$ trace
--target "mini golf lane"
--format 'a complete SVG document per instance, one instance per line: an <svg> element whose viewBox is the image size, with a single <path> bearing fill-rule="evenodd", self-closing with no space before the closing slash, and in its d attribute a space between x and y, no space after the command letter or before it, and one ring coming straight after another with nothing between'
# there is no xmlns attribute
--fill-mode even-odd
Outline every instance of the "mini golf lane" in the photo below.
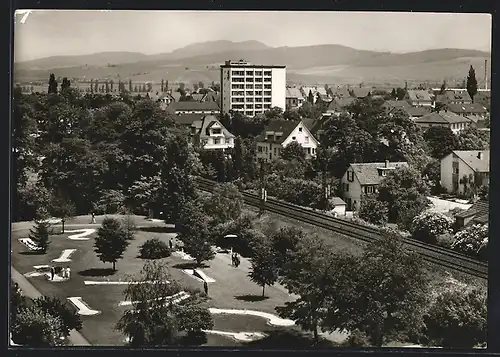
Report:
<svg viewBox="0 0 500 357"><path fill-rule="evenodd" d="M63 250L59 258L54 259L51 261L59 263L70 262L71 260L70 258L72 254L77 250L75 249L67 249Z"/></svg>
<svg viewBox="0 0 500 357"><path fill-rule="evenodd" d="M149 281L141 281L143 282L137 281L84 281L84 285L129 285L144 284L148 284L159 283L161 282ZM164 281L163 283L167 284L171 283L169 281Z"/></svg>
<svg viewBox="0 0 500 357"><path fill-rule="evenodd" d="M73 234L68 236L68 239L73 240L88 240L90 239L88 236L96 232L96 229L79 229L75 230L65 230L65 233L76 233L78 234ZM76 232L81 232L79 233Z"/></svg>
<svg viewBox="0 0 500 357"><path fill-rule="evenodd" d="M275 326L291 326L295 325L295 321L287 319L283 319L277 316L272 314L254 310L249 310L227 309L209 308L210 314L224 314L245 315L249 315L254 316L261 317L268 320L268 324Z"/></svg>
<svg viewBox="0 0 500 357"><path fill-rule="evenodd" d="M230 337L238 341L247 342L249 342L257 340L264 338L266 334L259 332L232 332L213 330L201 330L204 332L208 334L212 334Z"/></svg>
<svg viewBox="0 0 500 357"><path fill-rule="evenodd" d="M85 316L91 316L95 315L100 314L100 311L92 309L83 301L81 297L68 297L70 298L66 298L78 309L78 314Z"/></svg>

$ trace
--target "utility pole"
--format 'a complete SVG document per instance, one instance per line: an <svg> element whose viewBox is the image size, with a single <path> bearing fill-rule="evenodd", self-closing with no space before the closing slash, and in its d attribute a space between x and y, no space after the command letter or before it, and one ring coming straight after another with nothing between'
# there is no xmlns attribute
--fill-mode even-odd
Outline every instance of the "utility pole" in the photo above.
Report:
<svg viewBox="0 0 500 357"><path fill-rule="evenodd" d="M260 172L260 207L259 214L262 215L265 211L265 206L267 199L267 192L265 182L265 161L261 161Z"/></svg>
<svg viewBox="0 0 500 357"><path fill-rule="evenodd" d="M327 171L323 168L322 175L322 205L325 212L328 208L328 202L331 195L331 185L327 183L328 175Z"/></svg>

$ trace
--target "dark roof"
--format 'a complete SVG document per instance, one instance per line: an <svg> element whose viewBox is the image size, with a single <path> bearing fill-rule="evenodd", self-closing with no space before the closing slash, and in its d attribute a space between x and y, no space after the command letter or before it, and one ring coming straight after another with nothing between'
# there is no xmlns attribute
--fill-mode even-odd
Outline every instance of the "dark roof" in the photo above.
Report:
<svg viewBox="0 0 500 357"><path fill-rule="evenodd" d="M379 184L384 177L379 175L378 168L385 168L385 162L380 162L376 163L353 163L349 165L353 170L361 185L374 185ZM389 162L388 168L393 168L406 167L409 165L405 162Z"/></svg>
<svg viewBox="0 0 500 357"><path fill-rule="evenodd" d="M452 152L457 156L464 162L472 169L476 172L489 172L490 164L490 150L456 150ZM482 155L481 159L478 158L480 152Z"/></svg>
<svg viewBox="0 0 500 357"><path fill-rule="evenodd" d="M384 107L397 108L410 108L411 106L407 101L401 100L402 101L396 100L386 100L383 105Z"/></svg>
<svg viewBox="0 0 500 357"><path fill-rule="evenodd" d="M464 218L473 217L473 220L478 223L487 223L489 218L489 201L479 201L474 203L470 208L455 215L456 218Z"/></svg>
<svg viewBox="0 0 500 357"><path fill-rule="evenodd" d="M204 102L216 102L219 106L220 98L220 94L214 91L210 91L205 94L201 101Z"/></svg>
<svg viewBox="0 0 500 357"><path fill-rule="evenodd" d="M351 95L348 89L344 87L340 88L333 88L330 90L333 97L342 98L347 98L351 97Z"/></svg>
<svg viewBox="0 0 500 357"><path fill-rule="evenodd" d="M340 111L345 107L351 105L356 99L357 98L349 97L345 97L341 98L334 98L329 104L327 108L327 112L330 111L337 112L335 111Z"/></svg>
<svg viewBox="0 0 500 357"><path fill-rule="evenodd" d="M179 92L173 92L169 94L171 95L170 96L174 99L174 101L178 102L179 101L181 97L181 93Z"/></svg>
<svg viewBox="0 0 500 357"><path fill-rule="evenodd" d="M445 91L445 93L441 96L441 100L445 99L444 100L449 103L455 101L467 101L471 102L472 101L470 96L467 91Z"/></svg>
<svg viewBox="0 0 500 357"><path fill-rule="evenodd" d="M202 120L203 116L203 114L185 114L181 115L178 115L173 117L174 122L179 125L186 126L191 126L194 122L198 120Z"/></svg>
<svg viewBox="0 0 500 357"><path fill-rule="evenodd" d="M408 98L412 101L432 101L432 99L430 93L424 90L408 90L407 93Z"/></svg>
<svg viewBox="0 0 500 357"><path fill-rule="evenodd" d="M304 98L302 93L299 88L293 87L289 87L291 88L286 88L286 98L293 98L302 99Z"/></svg>
<svg viewBox="0 0 500 357"><path fill-rule="evenodd" d="M179 111L204 111L202 110L209 111L218 111L219 109L217 103L213 102L206 102L186 101L182 101L180 102L175 102L171 103L170 107L174 110Z"/></svg>
<svg viewBox="0 0 500 357"><path fill-rule="evenodd" d="M478 103L472 103L470 104L448 104L447 107L448 110L457 114L469 113L484 114L488 112L486 108L482 105Z"/></svg>
<svg viewBox="0 0 500 357"><path fill-rule="evenodd" d="M270 120L268 124L264 129L259 135L256 140L258 142L271 142L281 144L284 142L301 121L299 120ZM267 140L267 132L279 132L283 134L279 137L275 137L272 141Z"/></svg>
<svg viewBox="0 0 500 357"><path fill-rule="evenodd" d="M203 94L197 93L193 93L192 95L191 93L191 98L196 101L200 101L199 102L203 99L205 95Z"/></svg>
<svg viewBox="0 0 500 357"><path fill-rule="evenodd" d="M430 113L430 109L427 107L410 107L404 109L408 114L411 117L421 117L425 115Z"/></svg>
<svg viewBox="0 0 500 357"><path fill-rule="evenodd" d="M208 131L210 127L217 123L217 124L221 126L222 131L224 135L224 137L234 137L234 135L227 130L219 120L218 120L216 116L210 115L206 115L208 116L204 116L202 120L202 124L200 130L200 138L203 138L208 136Z"/></svg>
<svg viewBox="0 0 500 357"><path fill-rule="evenodd" d="M320 128L321 130L322 121L317 119L302 119L303 124L304 124L311 133L311 134L315 135Z"/></svg>
<svg viewBox="0 0 500 357"><path fill-rule="evenodd" d="M470 122L470 119L458 115L452 112L448 111L442 111L438 113L436 112L427 114L415 119L415 123L443 123L450 124L459 123Z"/></svg>
<svg viewBox="0 0 500 357"><path fill-rule="evenodd" d="M329 202L335 206L344 205L346 205L346 202L344 201L339 197L331 197L330 199L329 197Z"/></svg>

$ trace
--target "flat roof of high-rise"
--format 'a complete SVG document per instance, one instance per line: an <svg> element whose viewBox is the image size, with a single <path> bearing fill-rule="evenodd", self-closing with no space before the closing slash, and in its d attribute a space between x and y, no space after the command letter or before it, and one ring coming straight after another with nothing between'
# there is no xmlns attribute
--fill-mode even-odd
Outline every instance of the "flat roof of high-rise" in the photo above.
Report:
<svg viewBox="0 0 500 357"><path fill-rule="evenodd" d="M254 64L244 61L225 61L225 63L220 65L220 68L240 67L247 68L286 68L286 66L284 65L260 65Z"/></svg>

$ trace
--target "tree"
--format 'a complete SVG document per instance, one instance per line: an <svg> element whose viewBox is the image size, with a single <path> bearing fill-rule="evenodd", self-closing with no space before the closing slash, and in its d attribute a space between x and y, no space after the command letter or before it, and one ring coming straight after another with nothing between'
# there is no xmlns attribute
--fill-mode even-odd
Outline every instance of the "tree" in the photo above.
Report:
<svg viewBox="0 0 500 357"><path fill-rule="evenodd" d="M99 82L96 78L95 83L95 85L94 92L98 93L99 91Z"/></svg>
<svg viewBox="0 0 500 357"><path fill-rule="evenodd" d="M483 289L455 288L455 289L442 291L436 298L431 305L429 310L425 316L425 333L430 345L448 348L472 348L486 343L487 315L487 294Z"/></svg>
<svg viewBox="0 0 500 357"><path fill-rule="evenodd" d="M265 111L264 114L265 117L270 120L279 119L281 119L283 115L283 109L275 106L275 107Z"/></svg>
<svg viewBox="0 0 500 357"><path fill-rule="evenodd" d="M473 103L474 101L474 96L476 95L477 91L477 82L475 74L475 70L471 64L467 78L466 89L472 100Z"/></svg>
<svg viewBox="0 0 500 357"><path fill-rule="evenodd" d="M115 327L129 337L129 344L134 347L145 346L151 346L172 345L178 342L179 332L198 333L202 330L213 328L213 321L208 309L202 305L203 300L198 293L191 293L191 297L181 302L177 303L167 300L171 296L180 292L181 288L177 282L172 279L165 264L157 261L147 261L137 277L133 277L129 280L137 283L128 285L124 292L125 299L133 302L133 309L126 311ZM166 281L171 282L166 285Z"/></svg>
<svg viewBox="0 0 500 357"><path fill-rule="evenodd" d="M166 243L162 241L157 238L153 238L146 241L139 249L140 257L144 259L157 259L164 258L170 256L170 250Z"/></svg>
<svg viewBox="0 0 500 357"><path fill-rule="evenodd" d="M61 321L60 319L53 316L47 312L40 309L36 306L29 306L29 307L22 309L18 314L12 326L12 338L15 343L28 347L49 347L60 346L64 344L64 334Z"/></svg>
<svg viewBox="0 0 500 357"><path fill-rule="evenodd" d="M153 215L151 213L155 208L159 208L158 197L161 184L160 176L156 176L147 178L142 175L140 179L135 181L129 189L129 200L133 205L135 207L141 208L141 211L147 212L149 218L153 218Z"/></svg>
<svg viewBox="0 0 500 357"><path fill-rule="evenodd" d="M387 175L380 183L379 188L378 200L388 203L388 216L389 222L395 222L405 229L409 229L412 221L414 217L424 211L428 205L428 201L427 196L429 191L427 185L423 180L420 173L414 169L409 167L403 167L390 171Z"/></svg>
<svg viewBox="0 0 500 357"><path fill-rule="evenodd" d="M57 94L57 82L55 78L55 76L52 72L52 74L50 74L49 81L48 93L51 94Z"/></svg>
<svg viewBox="0 0 500 357"><path fill-rule="evenodd" d="M111 214L122 213L125 209L125 195L120 191L110 189L112 190L105 190L101 192L100 199L94 204L94 210L99 214Z"/></svg>
<svg viewBox="0 0 500 357"><path fill-rule="evenodd" d="M76 211L75 205L69 200L65 197L61 196L53 196L51 201L49 210L53 216L61 219L62 225L62 233L66 232L65 231L65 222L70 219L75 215Z"/></svg>
<svg viewBox="0 0 500 357"><path fill-rule="evenodd" d="M146 84L144 83L143 82L141 89L142 92L147 92Z"/></svg>
<svg viewBox="0 0 500 357"><path fill-rule="evenodd" d="M107 79L105 82L105 92L108 93L109 93L109 88L110 90L109 86L109 83Z"/></svg>
<svg viewBox="0 0 500 357"><path fill-rule="evenodd" d="M140 93L140 87L138 88L137 84L134 88L134 92L138 92L139 91Z"/></svg>
<svg viewBox="0 0 500 357"><path fill-rule="evenodd" d="M397 100L403 100L406 95L406 89L402 88L399 88L399 86L396 90Z"/></svg>
<svg viewBox="0 0 500 357"><path fill-rule="evenodd" d="M479 256L486 260L487 257L488 239L488 224L472 224L457 232L454 236L454 240L451 246L452 249L456 250L461 252L475 257Z"/></svg>
<svg viewBox="0 0 500 357"><path fill-rule="evenodd" d="M396 99L397 99L396 89L394 87L391 92L391 98L395 100Z"/></svg>
<svg viewBox="0 0 500 357"><path fill-rule="evenodd" d="M122 225L118 220L111 218L104 218L102 225L98 230L94 245L94 250L98 257L103 262L111 262L113 265L113 270L116 270L115 265L118 259L121 259L129 243L127 240L127 235Z"/></svg>
<svg viewBox="0 0 500 357"><path fill-rule="evenodd" d="M29 238L33 240L37 245L42 253L46 253L47 250L50 243L50 235L52 232L50 225L47 220L48 217L44 217L39 219L35 220L35 224L34 229L30 229Z"/></svg>
<svg viewBox="0 0 500 357"><path fill-rule="evenodd" d="M430 153L433 158L440 159L452 152L454 150L455 150L458 144L458 140L457 136L453 133L451 129L447 127L438 127L434 126L427 129L424 133L424 138L428 145L430 149Z"/></svg>
<svg viewBox="0 0 500 357"><path fill-rule="evenodd" d="M489 133L484 133L473 127L468 127L460 132L457 137L457 143L455 147L456 150L485 150L489 148Z"/></svg>
<svg viewBox="0 0 500 357"><path fill-rule="evenodd" d="M152 84L153 83L149 82L147 84L147 91L150 92L151 92L153 87L152 88Z"/></svg>
<svg viewBox="0 0 500 357"><path fill-rule="evenodd" d="M215 257L215 253L212 248L213 241L209 232L209 223L210 219L202 210L199 203L193 200L185 203L180 210L178 219L177 219L175 224L178 234L177 238L183 243L184 251L193 257L199 266L204 261L209 261Z"/></svg>
<svg viewBox="0 0 500 357"><path fill-rule="evenodd" d="M262 287L262 297L265 297L265 286L267 285L272 286L277 281L278 277L278 268L276 265L274 260L272 248L270 244L264 244L259 246L259 248L251 258L251 269L248 275L252 281Z"/></svg>
<svg viewBox="0 0 500 357"><path fill-rule="evenodd" d="M331 331L335 329L333 321L334 311L342 307L342 302L352 290L353 279L351 277L356 268L355 259L351 256L341 253L334 253L320 240L315 237L309 237L300 242L297 251L291 255L285 266L285 274L281 281L288 291L300 297L294 301L285 303L285 306L275 307L281 317L293 319L302 329L313 332L316 344L319 340L319 327L324 331ZM347 313L338 318L335 322L345 324L344 317Z"/></svg>
<svg viewBox="0 0 500 357"><path fill-rule="evenodd" d="M205 204L205 212L211 216L214 223L217 224L237 219L241 214L243 203L243 195L239 192L238 187L231 183L225 183L216 185L212 194Z"/></svg>
<svg viewBox="0 0 500 357"><path fill-rule="evenodd" d="M89 87L91 95L92 94L94 93L94 90L93 79L91 79L89 83L90 83Z"/></svg>
<svg viewBox="0 0 500 357"><path fill-rule="evenodd" d="M386 202L379 201L375 195L371 194L367 195L364 195L358 212L360 218L370 223L377 225L386 225L388 218L388 208Z"/></svg>
<svg viewBox="0 0 500 357"><path fill-rule="evenodd" d="M430 212L424 212L414 218L412 224L412 234L413 238L426 242L436 244L438 236L443 234L452 232L452 228L453 220L449 217L445 215L440 213Z"/></svg>
<svg viewBox="0 0 500 357"><path fill-rule="evenodd" d="M61 92L65 90L66 89L70 88L70 80L67 79L67 77L64 77L61 84Z"/></svg>
<svg viewBox="0 0 500 357"><path fill-rule="evenodd" d="M308 94L308 95L307 99L308 103L313 104L315 103L314 98L314 96L311 90L310 90Z"/></svg>
<svg viewBox="0 0 500 357"><path fill-rule="evenodd" d="M305 153L304 149L301 144L295 141L292 141L282 149L280 156L282 159L292 161L290 160L296 159L300 161L301 162L305 162Z"/></svg>
<svg viewBox="0 0 500 357"><path fill-rule="evenodd" d="M34 305L43 311L60 320L61 325L61 329L65 337L69 336L71 329L80 330L82 327L82 321L79 315L74 310L69 308L66 303L55 297L50 297L44 296L34 300Z"/></svg>
<svg viewBox="0 0 500 357"><path fill-rule="evenodd" d="M274 256L274 262L280 275L284 275L286 273L284 270L287 263L290 258L300 247L299 243L306 239L306 233L300 228L292 226L284 226L269 234L269 236Z"/></svg>
<svg viewBox="0 0 500 357"><path fill-rule="evenodd" d="M357 330L365 334L373 346L380 347L396 338L403 340L414 337L418 337L423 325L423 312L427 302L429 283L424 263L418 255L405 249L397 235L390 233L369 244L358 262L358 269L353 274L356 280L354 291L351 296L355 298L341 306L338 306L337 317L347 315L343 322L332 325L349 331Z"/></svg>
<svg viewBox="0 0 500 357"><path fill-rule="evenodd" d="M133 90L132 84L132 80L130 78L128 83L129 87L129 92L132 92ZM138 91L135 89L138 87L135 87L134 92Z"/></svg>
<svg viewBox="0 0 500 357"><path fill-rule="evenodd" d="M446 81L443 81L442 85L441 85L439 94L441 94L441 95L445 93L446 89Z"/></svg>
<svg viewBox="0 0 500 357"><path fill-rule="evenodd" d="M10 307L9 305L10 313L10 320L12 325L16 320L17 314L25 308L27 307L27 300L25 296L23 296L22 292L17 283L14 283L11 279L11 286Z"/></svg>

